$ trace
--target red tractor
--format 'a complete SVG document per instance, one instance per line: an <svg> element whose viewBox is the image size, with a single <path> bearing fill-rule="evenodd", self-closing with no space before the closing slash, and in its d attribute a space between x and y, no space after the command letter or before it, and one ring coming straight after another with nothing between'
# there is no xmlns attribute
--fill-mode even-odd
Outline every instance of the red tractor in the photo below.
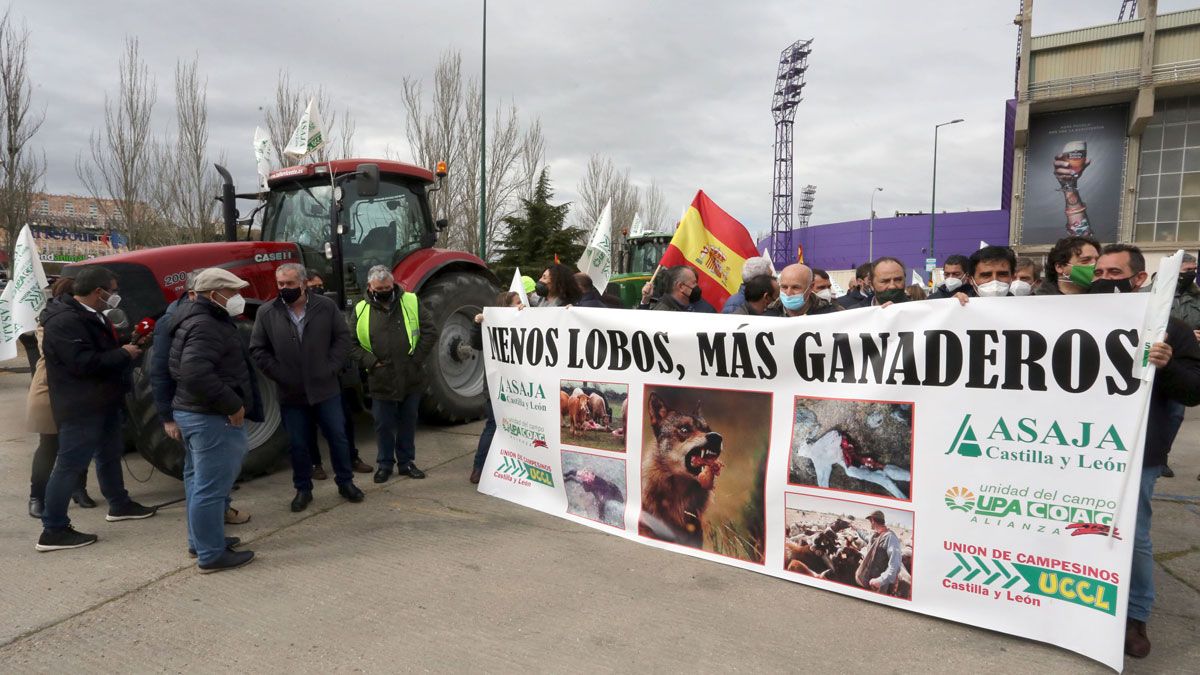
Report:
<svg viewBox="0 0 1200 675"><path fill-rule="evenodd" d="M433 248L446 220L433 220L427 196L445 173L441 164L437 176L426 169L394 161L347 159L285 168L270 174L266 193L236 194L228 171L217 166L225 182L222 195L226 242L169 246L92 259L63 270L69 276L85 265L102 265L118 275L123 309L132 324L146 317L158 318L183 291L189 271L219 265L249 282L243 336L247 342L257 308L277 297L274 270L281 264L295 262L318 271L346 311L365 294L368 270L375 265L390 266L399 285L417 294L432 313L440 330L438 344L426 366L427 384L422 401L423 418L441 423L458 423L483 415L483 362L468 345L474 315L497 297L498 280L480 258L464 252ZM182 477L183 447L165 435L154 407L145 364L150 363L149 352L133 373L134 388L127 399L127 437L150 463L170 475ZM274 384L259 374L268 416L263 424L248 423L250 447L241 476L250 477L272 471L287 455L288 440L282 427ZM257 211L262 210L260 239L238 239L239 225L250 226ZM254 199L260 202L250 217L239 222L235 199ZM154 344L150 350L170 348L165 344Z"/></svg>

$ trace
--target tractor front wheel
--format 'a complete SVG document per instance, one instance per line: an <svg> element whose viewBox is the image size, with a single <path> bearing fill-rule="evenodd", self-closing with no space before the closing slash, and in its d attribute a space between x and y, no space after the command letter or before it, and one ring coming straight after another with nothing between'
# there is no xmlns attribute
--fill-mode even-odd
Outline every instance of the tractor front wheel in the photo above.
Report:
<svg viewBox="0 0 1200 675"><path fill-rule="evenodd" d="M438 341L425 366L427 384L422 397L421 412L424 419L437 423L452 424L478 419L483 415L486 393L484 389L484 363L482 355L469 348L475 315L494 302L498 292L497 288L483 276L458 271L436 278L422 288L420 295L424 307L430 311L439 330Z"/></svg>

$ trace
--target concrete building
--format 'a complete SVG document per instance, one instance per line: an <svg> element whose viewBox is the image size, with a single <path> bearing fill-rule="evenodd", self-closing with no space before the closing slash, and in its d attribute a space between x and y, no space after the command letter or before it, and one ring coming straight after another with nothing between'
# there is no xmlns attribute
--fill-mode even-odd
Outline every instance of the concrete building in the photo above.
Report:
<svg viewBox="0 0 1200 675"><path fill-rule="evenodd" d="M1045 253L1056 238L1067 235L1070 225L1080 226L1080 215L1100 242L1134 242L1146 251L1151 262L1180 248L1193 251L1200 247L1200 8L1158 15L1157 0L1141 0L1135 19L1034 37L1021 41L1011 153L1011 243L1023 254ZM1025 0L1016 20L1024 36L1033 35L1033 0ZM1057 162L1075 162L1083 175L1056 174Z"/></svg>

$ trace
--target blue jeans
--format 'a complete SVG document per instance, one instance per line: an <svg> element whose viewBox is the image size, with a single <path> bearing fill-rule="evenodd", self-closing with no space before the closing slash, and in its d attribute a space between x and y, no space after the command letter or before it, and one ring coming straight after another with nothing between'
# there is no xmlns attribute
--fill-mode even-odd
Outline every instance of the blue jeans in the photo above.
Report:
<svg viewBox="0 0 1200 675"><path fill-rule="evenodd" d="M359 460L359 452L356 445L353 411L348 397L344 392L341 397L345 426L345 432L347 439L351 461ZM307 441L311 454L311 462L314 467L321 467L323 463L317 440L318 427L315 419L310 419L307 428Z"/></svg>
<svg viewBox="0 0 1200 675"><path fill-rule="evenodd" d="M1149 619L1155 596L1153 577L1154 564L1151 537L1152 499L1155 483L1162 471L1162 466L1143 467L1139 493L1130 582L1130 593L1127 617L1131 619L1145 622Z"/></svg>
<svg viewBox="0 0 1200 675"><path fill-rule="evenodd" d="M352 482L353 477L350 460L350 450L345 428L345 417L340 394L313 405L281 405L282 421L290 440L290 455L293 472L293 483L296 491L312 491L312 455L313 449L310 444L309 425L315 422L329 445L330 462L334 470L336 483L340 486Z"/></svg>
<svg viewBox="0 0 1200 675"><path fill-rule="evenodd" d="M1169 412L1169 421L1166 441L1166 445L1169 449L1173 445L1185 417L1186 406L1174 400L1171 400L1166 402Z"/></svg>
<svg viewBox="0 0 1200 675"><path fill-rule="evenodd" d="M233 427L226 416L174 410L173 416L183 435L186 452L184 482L186 499L189 549L195 550L200 564L212 563L225 552L224 516L231 490L248 451L248 442L245 427Z"/></svg>
<svg viewBox="0 0 1200 675"><path fill-rule="evenodd" d="M64 422L59 425L59 447L54 466L46 486L43 525L46 530L59 530L70 526L67 510L71 494L78 488L80 478L95 455L97 481L110 509L126 505L131 501L123 482L121 459L124 448L121 426L121 414L118 408L110 412L94 414Z"/></svg>
<svg viewBox="0 0 1200 675"><path fill-rule="evenodd" d="M474 460L474 469L479 470L483 468L496 431L496 422L492 405L489 397L485 402L485 426L480 436L478 443Z"/></svg>
<svg viewBox="0 0 1200 675"><path fill-rule="evenodd" d="M378 468L390 469L394 466L404 467L415 461L415 437L419 404L421 397L420 393L412 393L401 401L387 401L373 398L372 411L375 421L378 447L377 460Z"/></svg>

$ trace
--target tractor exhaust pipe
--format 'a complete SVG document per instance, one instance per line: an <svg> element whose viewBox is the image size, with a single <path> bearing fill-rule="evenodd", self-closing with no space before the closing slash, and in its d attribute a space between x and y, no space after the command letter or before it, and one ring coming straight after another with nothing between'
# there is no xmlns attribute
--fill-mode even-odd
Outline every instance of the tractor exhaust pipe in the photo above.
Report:
<svg viewBox="0 0 1200 675"><path fill-rule="evenodd" d="M224 225L224 239L230 242L237 241L237 222L239 214L236 205L236 195L233 180L228 170L219 164L213 164L222 179L222 186L221 195L216 199L222 203L222 217Z"/></svg>

